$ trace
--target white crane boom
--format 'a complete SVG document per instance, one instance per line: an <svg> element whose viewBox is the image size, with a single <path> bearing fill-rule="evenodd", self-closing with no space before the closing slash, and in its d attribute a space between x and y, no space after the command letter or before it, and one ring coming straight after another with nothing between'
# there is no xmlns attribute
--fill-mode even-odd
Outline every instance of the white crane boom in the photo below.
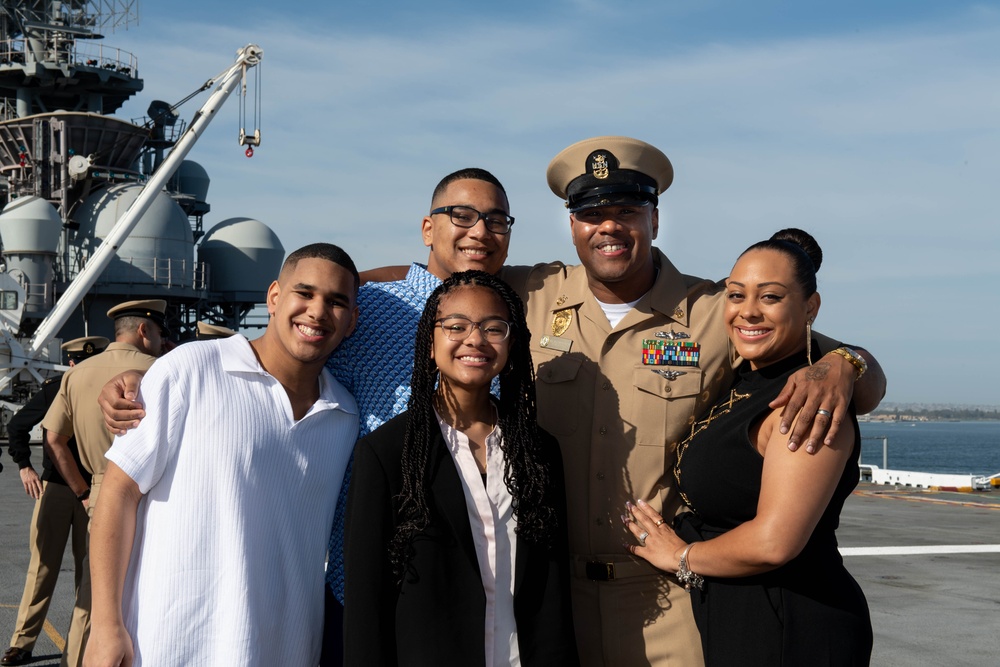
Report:
<svg viewBox="0 0 1000 667"><path fill-rule="evenodd" d="M258 65L263 54L259 46L251 44L239 50L234 65L205 84L206 88L219 81L218 87L194 117L186 131L157 170L153 173L136 199L114 226L102 243L88 261L86 266L61 296L53 309L42 321L24 351L20 366L11 369L4 377L0 377L1 392L23 368L29 368L38 355L67 321L71 313L110 263L121 244L133 230L156 196L163 188L229 96L239 84L247 68Z"/></svg>

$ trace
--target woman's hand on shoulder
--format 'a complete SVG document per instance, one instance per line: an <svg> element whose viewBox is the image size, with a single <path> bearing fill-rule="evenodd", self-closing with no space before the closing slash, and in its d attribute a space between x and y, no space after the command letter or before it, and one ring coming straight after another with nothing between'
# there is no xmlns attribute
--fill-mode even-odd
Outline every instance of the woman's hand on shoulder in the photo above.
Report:
<svg viewBox="0 0 1000 667"><path fill-rule="evenodd" d="M833 443L843 424L849 417L849 407L853 396L857 370L840 356L830 353L814 364L800 369L791 375L781 393L769 405L773 408L781 408L778 432L783 436L790 432L784 445L793 452L804 442L806 451L812 455L822 447Z"/></svg>

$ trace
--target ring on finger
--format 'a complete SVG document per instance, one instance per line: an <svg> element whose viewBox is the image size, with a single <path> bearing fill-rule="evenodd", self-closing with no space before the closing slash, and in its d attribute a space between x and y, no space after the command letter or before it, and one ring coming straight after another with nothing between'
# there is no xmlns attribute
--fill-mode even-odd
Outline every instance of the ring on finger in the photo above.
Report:
<svg viewBox="0 0 1000 667"><path fill-rule="evenodd" d="M832 417L832 412L829 411L824 409L818 409L817 412L818 415L823 415L828 417Z"/></svg>
<svg viewBox="0 0 1000 667"><path fill-rule="evenodd" d="M657 527L658 527L664 523L664 521L662 518L655 521L654 525Z"/></svg>
<svg viewBox="0 0 1000 667"><path fill-rule="evenodd" d="M645 540L649 535L649 533L645 531L643 531L638 537L639 542L644 542Z"/></svg>

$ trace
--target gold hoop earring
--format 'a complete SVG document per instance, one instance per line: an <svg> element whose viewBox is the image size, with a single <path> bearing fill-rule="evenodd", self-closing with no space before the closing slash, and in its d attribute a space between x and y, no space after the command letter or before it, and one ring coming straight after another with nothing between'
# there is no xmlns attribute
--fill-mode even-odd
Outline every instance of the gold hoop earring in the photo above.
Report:
<svg viewBox="0 0 1000 667"><path fill-rule="evenodd" d="M811 320L807 320L806 325L806 343L807 361L808 365L812 366L811 349L811 340L812 336L811 325Z"/></svg>

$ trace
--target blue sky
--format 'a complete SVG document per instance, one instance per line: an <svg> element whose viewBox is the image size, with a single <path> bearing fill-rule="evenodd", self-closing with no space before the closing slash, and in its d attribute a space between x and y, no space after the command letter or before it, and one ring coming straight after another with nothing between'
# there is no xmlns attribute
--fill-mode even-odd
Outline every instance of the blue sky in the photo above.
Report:
<svg viewBox="0 0 1000 667"><path fill-rule="evenodd" d="M251 41L263 47L261 146L249 161L235 141L240 128L236 98L229 101L190 156L208 169L212 179L207 227L233 216L251 216L274 228L287 250L321 239L344 245L361 268L426 260L418 229L435 183L446 173L467 166L485 167L504 181L516 219L509 262L574 261L565 210L544 183L550 157L572 142L595 135L624 134L650 141L670 155L677 176L661 200L661 231L656 243L685 272L721 279L744 247L782 227L799 226L815 234L827 255L819 277L823 303L817 326L830 335L864 345L879 357L889 376L889 401L1000 405L1000 359L994 341L1000 318L995 288L1000 282L1000 3L896 1L834 3L718 0L708 2L568 0L549 2L295 3L295 15L278 13L273 2L198 2L142 3L139 26L104 39L137 55L146 89L123 110L128 117L141 116L152 99L179 100L232 62L234 50ZM205 96L181 109L188 120Z"/></svg>

